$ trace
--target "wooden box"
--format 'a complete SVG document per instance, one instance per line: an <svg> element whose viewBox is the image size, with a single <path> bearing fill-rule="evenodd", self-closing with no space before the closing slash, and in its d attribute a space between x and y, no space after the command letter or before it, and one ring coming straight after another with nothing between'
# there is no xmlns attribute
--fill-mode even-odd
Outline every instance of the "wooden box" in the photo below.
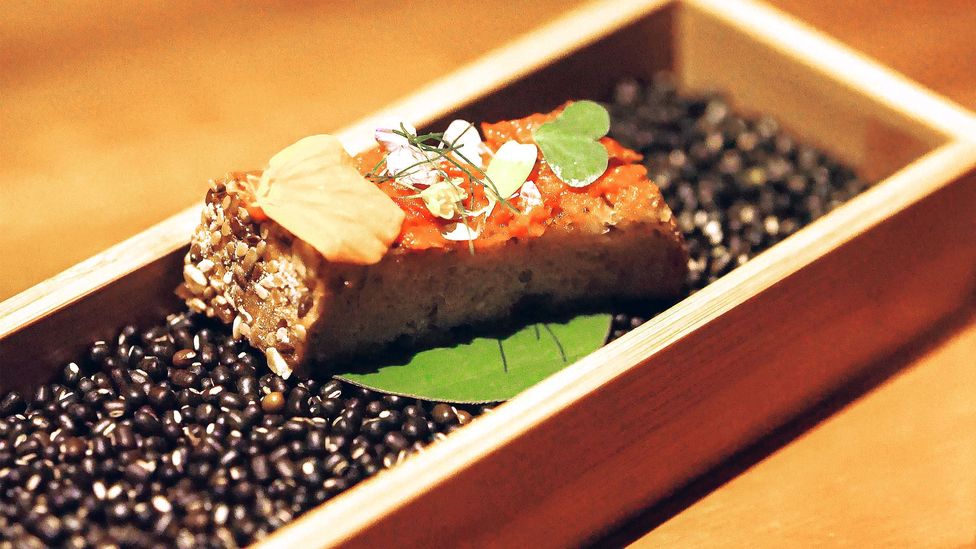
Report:
<svg viewBox="0 0 976 549"><path fill-rule="evenodd" d="M446 118L498 119L549 108L574 96L606 97L614 81L625 76L648 78L660 69L672 69L685 91L717 89L727 92L740 111L771 114L796 135L849 163L878 185L643 326L555 375L419 455L306 514L260 544L267 547L493 544L509 546L564 545L584 541L673 491L816 402L973 297L976 270L976 121L967 113L779 13L749 1L695 0L645 0L589 4L464 68L384 111L440 128ZM9 300L0 305L0 391L26 388L50 378L60 364L78 355L90 341L110 335L125 321L148 322L180 308L173 294L188 236L200 213L195 207ZM369 144L376 115L341 132L345 143L357 151Z"/></svg>

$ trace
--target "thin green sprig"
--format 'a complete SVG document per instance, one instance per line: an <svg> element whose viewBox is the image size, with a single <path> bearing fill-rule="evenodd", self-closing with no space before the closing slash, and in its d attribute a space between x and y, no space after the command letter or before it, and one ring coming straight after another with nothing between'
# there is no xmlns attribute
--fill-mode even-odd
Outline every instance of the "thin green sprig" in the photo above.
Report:
<svg viewBox="0 0 976 549"><path fill-rule="evenodd" d="M400 179L418 172L425 165L432 166L448 183L457 187L439 163L442 159L463 172L474 184L479 184L493 195L496 202L517 213L519 211L504 197L500 196L496 185L483 169L479 168L459 150L461 146L456 144L458 140L451 142L444 140L444 132L432 132L413 136L401 123L401 128L390 132L407 140L407 146L413 147L423 153L425 158L409 166L394 175L380 173L380 169L386 162L386 156L369 172L368 177L379 182L393 180L415 191L414 185L406 184ZM461 212L462 218L470 215L471 210L462 204ZM456 155L464 164L453 158L452 154ZM473 127L469 125L461 135ZM473 194L468 197L473 198Z"/></svg>
<svg viewBox="0 0 976 549"><path fill-rule="evenodd" d="M467 195L467 205L463 199L456 200L454 204L469 235L473 234L470 221L482 213L472 211L474 192L468 193L457 184L441 165L442 160L448 162L466 175L473 184L480 184L489 196L489 204L493 201L500 204L516 213L520 212L506 198L501 196L496 185L486 173L460 151L459 139L475 126L470 123L452 143L444 139L444 132L431 132L413 136L401 122L399 131L391 128L390 132L405 139L408 147L412 147L421 153L424 158L404 168L396 174L382 173L382 169L387 163L389 152L369 171L367 177L377 182L392 181L417 193L407 198L421 198L420 189L403 179L419 172L426 166L432 167L442 178L445 182L452 186L458 196ZM468 239L469 252L474 253L473 239ZM456 155L461 161L456 160L452 155Z"/></svg>

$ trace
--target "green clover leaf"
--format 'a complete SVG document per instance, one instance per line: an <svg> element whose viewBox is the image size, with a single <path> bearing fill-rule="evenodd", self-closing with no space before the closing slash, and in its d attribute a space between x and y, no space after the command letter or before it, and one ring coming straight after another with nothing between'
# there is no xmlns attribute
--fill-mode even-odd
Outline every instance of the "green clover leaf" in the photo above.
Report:
<svg viewBox="0 0 976 549"><path fill-rule="evenodd" d="M540 126L534 133L534 138L548 164L559 179L573 187L584 187L594 182L607 170L609 159L607 150L598 140L606 135L610 126L609 114L604 107L592 101L578 101L566 107L557 118Z"/></svg>

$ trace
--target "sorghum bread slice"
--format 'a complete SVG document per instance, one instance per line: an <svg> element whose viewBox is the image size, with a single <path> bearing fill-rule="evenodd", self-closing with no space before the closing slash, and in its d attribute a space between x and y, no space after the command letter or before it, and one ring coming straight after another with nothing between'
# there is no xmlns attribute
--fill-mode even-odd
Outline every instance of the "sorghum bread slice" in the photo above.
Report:
<svg viewBox="0 0 976 549"><path fill-rule="evenodd" d="M270 363L285 362L291 369L307 355L317 360L344 358L377 350L402 336L418 338L462 325L505 317L523 298L538 297L554 308L578 300L667 298L679 294L685 277L687 260L673 221L658 194L655 200L662 205L642 219L605 231L548 231L539 237L512 241L472 254L464 247L416 249L394 247L381 262L370 266L330 264L315 250L270 220L255 223L235 192L243 174L234 174L213 183L200 226L194 234L184 270L185 282L180 291L191 309L231 324L234 336L266 351Z"/></svg>
<svg viewBox="0 0 976 549"><path fill-rule="evenodd" d="M251 183L257 174L234 173L212 182L201 222L192 237L180 293L192 309L232 324L234 335L265 351L274 370L286 373L305 360L325 362L376 353L397 340L426 340L462 325L479 324L504 318L526 299L556 309L579 302L671 298L681 293L687 272L687 253L674 220L657 187L647 180L643 166L633 163L641 157L604 137L611 159L607 172L587 189L572 189L558 180L540 156L531 174L535 200L513 195L511 209L496 207L473 242L453 241L438 236L446 220L429 214L415 194L406 193L390 179L377 184L407 213L400 235L378 263L363 265L327 261L320 252L254 207ZM483 126L487 151L497 151L502 140L528 141L524 129L541 123L553 115L536 115L522 120ZM361 173L374 164L376 150L358 157Z"/></svg>

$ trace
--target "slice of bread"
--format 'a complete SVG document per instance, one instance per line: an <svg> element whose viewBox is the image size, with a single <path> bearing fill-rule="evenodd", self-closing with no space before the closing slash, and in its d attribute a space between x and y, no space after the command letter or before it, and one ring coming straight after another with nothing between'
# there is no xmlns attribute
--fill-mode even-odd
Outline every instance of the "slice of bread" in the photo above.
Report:
<svg viewBox="0 0 976 549"><path fill-rule="evenodd" d="M498 238L471 251L467 242L444 242L437 246L413 246L398 240L379 262L368 266L332 263L281 226L248 206L248 173L233 173L212 183L198 229L193 233L184 268L184 282L178 291L190 308L232 325L234 335L265 351L271 368L284 375L303 362L328 366L328 362L377 353L397 340L429 340L457 327L506 319L520 303L529 302L556 309L580 303L674 298L682 292L687 270L687 252L671 214L656 186L645 178L641 167L641 177L608 193L568 193L548 202L547 219L536 219L537 229L516 237Z"/></svg>

